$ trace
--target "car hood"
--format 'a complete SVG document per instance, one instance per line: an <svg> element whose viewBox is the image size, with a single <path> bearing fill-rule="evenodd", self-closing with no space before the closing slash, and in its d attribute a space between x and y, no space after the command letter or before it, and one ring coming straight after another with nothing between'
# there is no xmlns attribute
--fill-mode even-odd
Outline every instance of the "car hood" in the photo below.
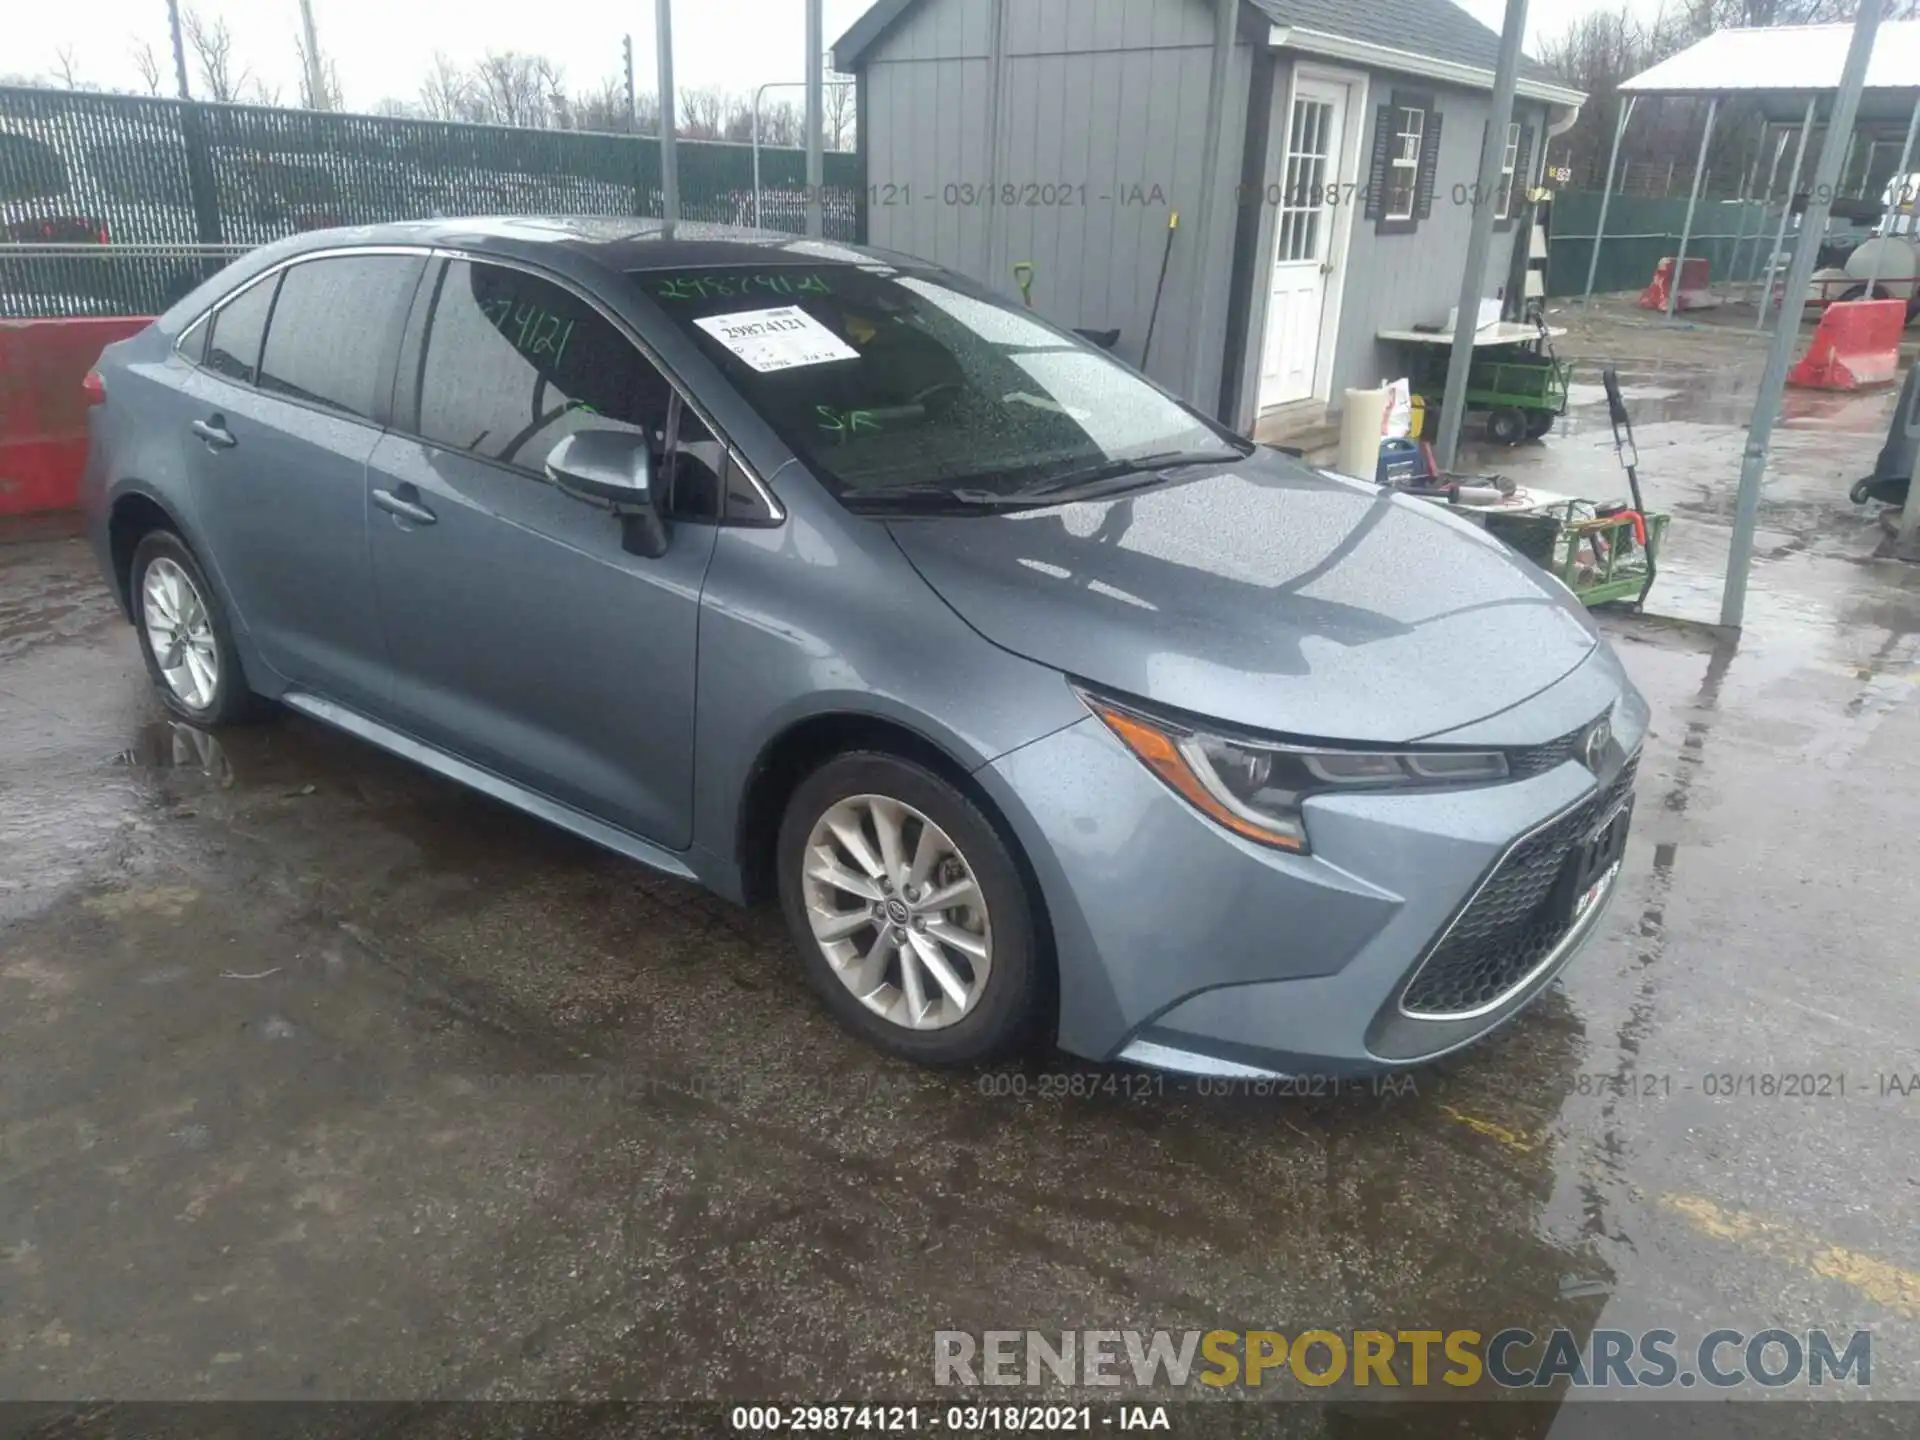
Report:
<svg viewBox="0 0 1920 1440"><path fill-rule="evenodd" d="M914 567L954 610L992 643L1100 686L1240 726L1315 738L1401 742L1452 729L1518 704L1576 668L1598 643L1591 619L1564 588L1483 532L1435 506L1320 472L1265 448L1229 468L1181 474L1153 490L1003 514L891 517L887 526Z"/></svg>

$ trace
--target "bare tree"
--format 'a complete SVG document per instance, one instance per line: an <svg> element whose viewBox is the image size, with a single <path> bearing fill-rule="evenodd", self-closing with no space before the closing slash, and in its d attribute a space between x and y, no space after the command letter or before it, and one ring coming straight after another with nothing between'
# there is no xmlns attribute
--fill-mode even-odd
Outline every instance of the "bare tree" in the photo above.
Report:
<svg viewBox="0 0 1920 1440"><path fill-rule="evenodd" d="M335 111L343 109L343 99L335 61L322 50L319 69L320 73L321 93L316 99L311 78L314 68L309 64L304 35L296 29L293 39L299 64L299 102L302 108Z"/></svg>
<svg viewBox="0 0 1920 1440"><path fill-rule="evenodd" d="M635 98L635 116L633 128L636 134L658 136L661 128L661 116L658 96L651 92L638 92Z"/></svg>
<svg viewBox="0 0 1920 1440"><path fill-rule="evenodd" d="M710 87L695 87L680 92L677 98L679 112L677 133L684 138L709 140L721 138L728 99L720 90Z"/></svg>
<svg viewBox="0 0 1920 1440"><path fill-rule="evenodd" d="M634 129L629 111L624 83L619 77L609 77L593 90L583 91L572 97L568 107L574 128L586 131L625 133Z"/></svg>
<svg viewBox="0 0 1920 1440"><path fill-rule="evenodd" d="M420 89L420 106L429 118L456 121L470 121L482 118L482 108L471 78L456 66L442 52L435 52L432 66Z"/></svg>
<svg viewBox="0 0 1920 1440"><path fill-rule="evenodd" d="M191 6L182 9L182 27L186 41L194 56L208 97L216 102L232 102L238 99L250 76L248 68L235 71L232 38L224 18L207 21Z"/></svg>
<svg viewBox="0 0 1920 1440"><path fill-rule="evenodd" d="M727 98L726 113L721 125L720 138L734 143L744 143L751 140L753 134L751 101L749 97L734 95Z"/></svg>
<svg viewBox="0 0 1920 1440"><path fill-rule="evenodd" d="M421 118L421 108L418 104L394 97L384 97L375 103L372 114L392 118Z"/></svg>
<svg viewBox="0 0 1920 1440"><path fill-rule="evenodd" d="M850 150L855 147L856 93L853 77L832 72L827 77L823 92L824 148L836 151Z"/></svg>
<svg viewBox="0 0 1920 1440"><path fill-rule="evenodd" d="M161 70L159 61L150 42L142 41L132 47L132 57L134 66L148 95L157 96L161 93Z"/></svg>
<svg viewBox="0 0 1920 1440"><path fill-rule="evenodd" d="M504 125L526 127L544 127L552 121L554 110L552 100L559 77L558 69L543 57L510 51L500 52L489 51L474 68L473 82L485 120Z"/></svg>
<svg viewBox="0 0 1920 1440"><path fill-rule="evenodd" d="M769 104L763 103L760 120L760 138L762 144L784 147L799 147L803 142L804 128L804 115L800 108L791 102L783 100Z"/></svg>
<svg viewBox="0 0 1920 1440"><path fill-rule="evenodd" d="M256 77L244 98L249 103L260 106L277 107L281 104L281 87L276 84L270 84Z"/></svg>
<svg viewBox="0 0 1920 1440"><path fill-rule="evenodd" d="M56 76L67 90L77 90L83 88L79 79L76 53L72 44L62 44L56 51Z"/></svg>

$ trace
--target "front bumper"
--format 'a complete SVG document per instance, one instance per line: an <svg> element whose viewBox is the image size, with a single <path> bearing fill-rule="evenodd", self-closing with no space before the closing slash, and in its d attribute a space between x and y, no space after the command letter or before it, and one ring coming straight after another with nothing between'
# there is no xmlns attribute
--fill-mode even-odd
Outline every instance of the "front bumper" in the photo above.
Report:
<svg viewBox="0 0 1920 1440"><path fill-rule="evenodd" d="M1215 1075L1363 1073L1419 1063L1477 1039L1524 1008L1597 930L1619 884L1616 870L1568 929L1537 949L1507 987L1448 1002L1446 1014L1403 1003L1416 975L1479 892L1532 837L1586 824L1630 789L1648 712L1605 647L1573 674L1527 704L1439 739L1520 746L1540 744L1611 709L1615 737L1596 774L1574 759L1526 779L1452 792L1324 796L1307 803L1313 855L1292 855L1241 840L1197 813L1149 772L1093 717L1003 757L978 774L1017 830L1045 897L1060 974L1059 1044L1077 1055Z"/></svg>

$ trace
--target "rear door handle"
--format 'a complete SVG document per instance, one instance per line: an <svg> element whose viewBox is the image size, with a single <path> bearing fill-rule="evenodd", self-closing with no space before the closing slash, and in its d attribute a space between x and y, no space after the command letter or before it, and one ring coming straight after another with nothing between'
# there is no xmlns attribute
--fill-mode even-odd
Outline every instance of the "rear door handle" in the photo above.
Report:
<svg viewBox="0 0 1920 1440"><path fill-rule="evenodd" d="M436 514L424 505L384 489L375 489L370 493L374 504L394 515L418 525L430 525L436 522Z"/></svg>
<svg viewBox="0 0 1920 1440"><path fill-rule="evenodd" d="M222 417L216 415L210 420L196 420L190 423L190 430L211 448L218 449L233 448L237 443L236 437L225 427Z"/></svg>

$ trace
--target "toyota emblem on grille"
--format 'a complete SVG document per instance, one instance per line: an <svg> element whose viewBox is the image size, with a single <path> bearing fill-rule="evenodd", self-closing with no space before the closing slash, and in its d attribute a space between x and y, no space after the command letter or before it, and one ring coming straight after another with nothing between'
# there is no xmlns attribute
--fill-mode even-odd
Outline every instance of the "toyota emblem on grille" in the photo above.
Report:
<svg viewBox="0 0 1920 1440"><path fill-rule="evenodd" d="M1612 737L1609 719L1603 716L1588 729L1581 742L1580 751L1582 761L1591 772L1598 773Z"/></svg>

